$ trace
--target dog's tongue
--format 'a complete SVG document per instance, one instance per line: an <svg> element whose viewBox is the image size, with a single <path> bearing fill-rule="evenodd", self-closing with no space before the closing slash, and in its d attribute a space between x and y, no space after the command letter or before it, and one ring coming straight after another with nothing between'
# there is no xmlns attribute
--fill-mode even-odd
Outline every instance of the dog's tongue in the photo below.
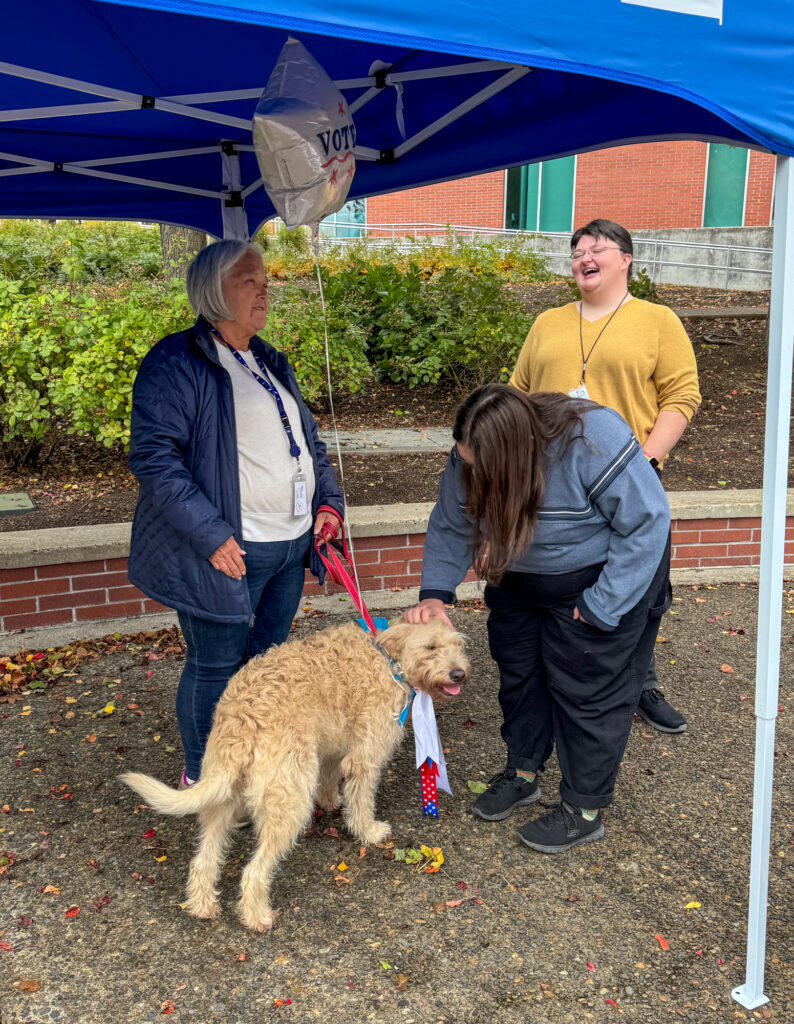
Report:
<svg viewBox="0 0 794 1024"><path fill-rule="evenodd" d="M447 695L457 695L461 689L461 685L457 683L449 683L443 685L442 688Z"/></svg>

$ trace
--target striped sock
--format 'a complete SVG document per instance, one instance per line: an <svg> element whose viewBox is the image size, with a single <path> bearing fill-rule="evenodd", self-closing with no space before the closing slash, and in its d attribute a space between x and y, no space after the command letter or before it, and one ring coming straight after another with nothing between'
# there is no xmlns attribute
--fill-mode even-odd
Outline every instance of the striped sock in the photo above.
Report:
<svg viewBox="0 0 794 1024"><path fill-rule="evenodd" d="M527 782L531 782L535 780L537 773L520 770L516 770L516 774L518 778L522 779Z"/></svg>
<svg viewBox="0 0 794 1024"><path fill-rule="evenodd" d="M579 809L580 814L588 821L594 821L600 811L598 809L592 810L583 809Z"/></svg>

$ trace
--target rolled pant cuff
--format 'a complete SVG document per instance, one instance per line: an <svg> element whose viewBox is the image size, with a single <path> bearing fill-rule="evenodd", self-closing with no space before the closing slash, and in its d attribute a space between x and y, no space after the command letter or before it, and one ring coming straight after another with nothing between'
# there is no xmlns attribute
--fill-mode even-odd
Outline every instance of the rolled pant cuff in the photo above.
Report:
<svg viewBox="0 0 794 1024"><path fill-rule="evenodd" d="M560 797L566 802L580 809L589 810L595 810L603 808L611 804L614 799L614 790L599 794L576 792L569 787L563 782L560 783Z"/></svg>
<svg viewBox="0 0 794 1024"><path fill-rule="evenodd" d="M506 767L512 770L538 773L541 769L541 764L530 759L514 755L508 754Z"/></svg>

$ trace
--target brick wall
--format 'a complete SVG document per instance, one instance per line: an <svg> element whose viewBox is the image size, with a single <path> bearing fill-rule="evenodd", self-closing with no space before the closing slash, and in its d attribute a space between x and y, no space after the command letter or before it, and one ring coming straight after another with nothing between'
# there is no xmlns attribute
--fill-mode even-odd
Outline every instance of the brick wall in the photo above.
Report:
<svg viewBox="0 0 794 1024"><path fill-rule="evenodd" d="M693 227L701 227L707 144L699 142L660 142L616 147L580 155L577 160L574 224L581 225L597 217L614 220L631 230L638 229Z"/></svg>
<svg viewBox="0 0 794 1024"><path fill-rule="evenodd" d="M35 567L0 569L0 633L52 625L75 623L164 610L162 605L148 599L128 582L125 557ZM750 567L759 565L761 520L756 517L726 518L674 519L672 529L672 568ZM412 587L419 584L424 533L408 532L380 537L364 537L354 541L360 588L363 592ZM322 589L308 573L304 596L342 592L343 588L327 581ZM787 564L794 565L794 515L787 520L785 555ZM471 571L466 579L475 579Z"/></svg>
<svg viewBox="0 0 794 1024"><path fill-rule="evenodd" d="M0 632L122 616L131 616L164 610L162 605L145 597L138 589L130 585L126 572L127 558L114 558L93 561L0 570Z"/></svg>
<svg viewBox="0 0 794 1024"><path fill-rule="evenodd" d="M500 171L375 197L367 199L367 224L418 223L467 225L502 229L504 221L504 171Z"/></svg>
<svg viewBox="0 0 794 1024"><path fill-rule="evenodd" d="M749 161L744 222L746 226L763 226L770 225L773 190L775 159L773 154L759 152L751 150L749 154Z"/></svg>
<svg viewBox="0 0 794 1024"><path fill-rule="evenodd" d="M581 154L577 158L573 224L577 227L597 217L615 220L631 230L701 226L706 165L707 143L694 141L677 141L627 145ZM371 224L422 222L490 227L503 227L505 172L491 173L373 198L367 201L367 221ZM769 225L774 172L774 155L750 151L745 218L745 226Z"/></svg>

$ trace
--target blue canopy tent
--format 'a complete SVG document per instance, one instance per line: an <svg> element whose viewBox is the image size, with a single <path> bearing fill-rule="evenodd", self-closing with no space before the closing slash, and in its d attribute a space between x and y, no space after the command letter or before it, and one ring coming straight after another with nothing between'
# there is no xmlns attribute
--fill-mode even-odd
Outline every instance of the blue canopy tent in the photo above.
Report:
<svg viewBox="0 0 794 1024"><path fill-rule="evenodd" d="M701 138L778 153L775 189L775 246L772 290L756 698L757 742L746 982L733 995L749 1009L766 1001L763 990L773 749L778 686L791 371L794 345L794 296L783 287L794 271L794 75L794 22L788 0L627 0L570 0L555 7L526 0L497 0L476 6L456 0L405 0L389 9L368 0L340 0L331 8L314 0L10 0L4 5L0 60L0 216L148 220L182 224L229 237L247 237L274 212L262 187L251 141L251 119L256 102L288 34L299 38L345 93L357 127L356 168L350 199L628 142Z"/></svg>

